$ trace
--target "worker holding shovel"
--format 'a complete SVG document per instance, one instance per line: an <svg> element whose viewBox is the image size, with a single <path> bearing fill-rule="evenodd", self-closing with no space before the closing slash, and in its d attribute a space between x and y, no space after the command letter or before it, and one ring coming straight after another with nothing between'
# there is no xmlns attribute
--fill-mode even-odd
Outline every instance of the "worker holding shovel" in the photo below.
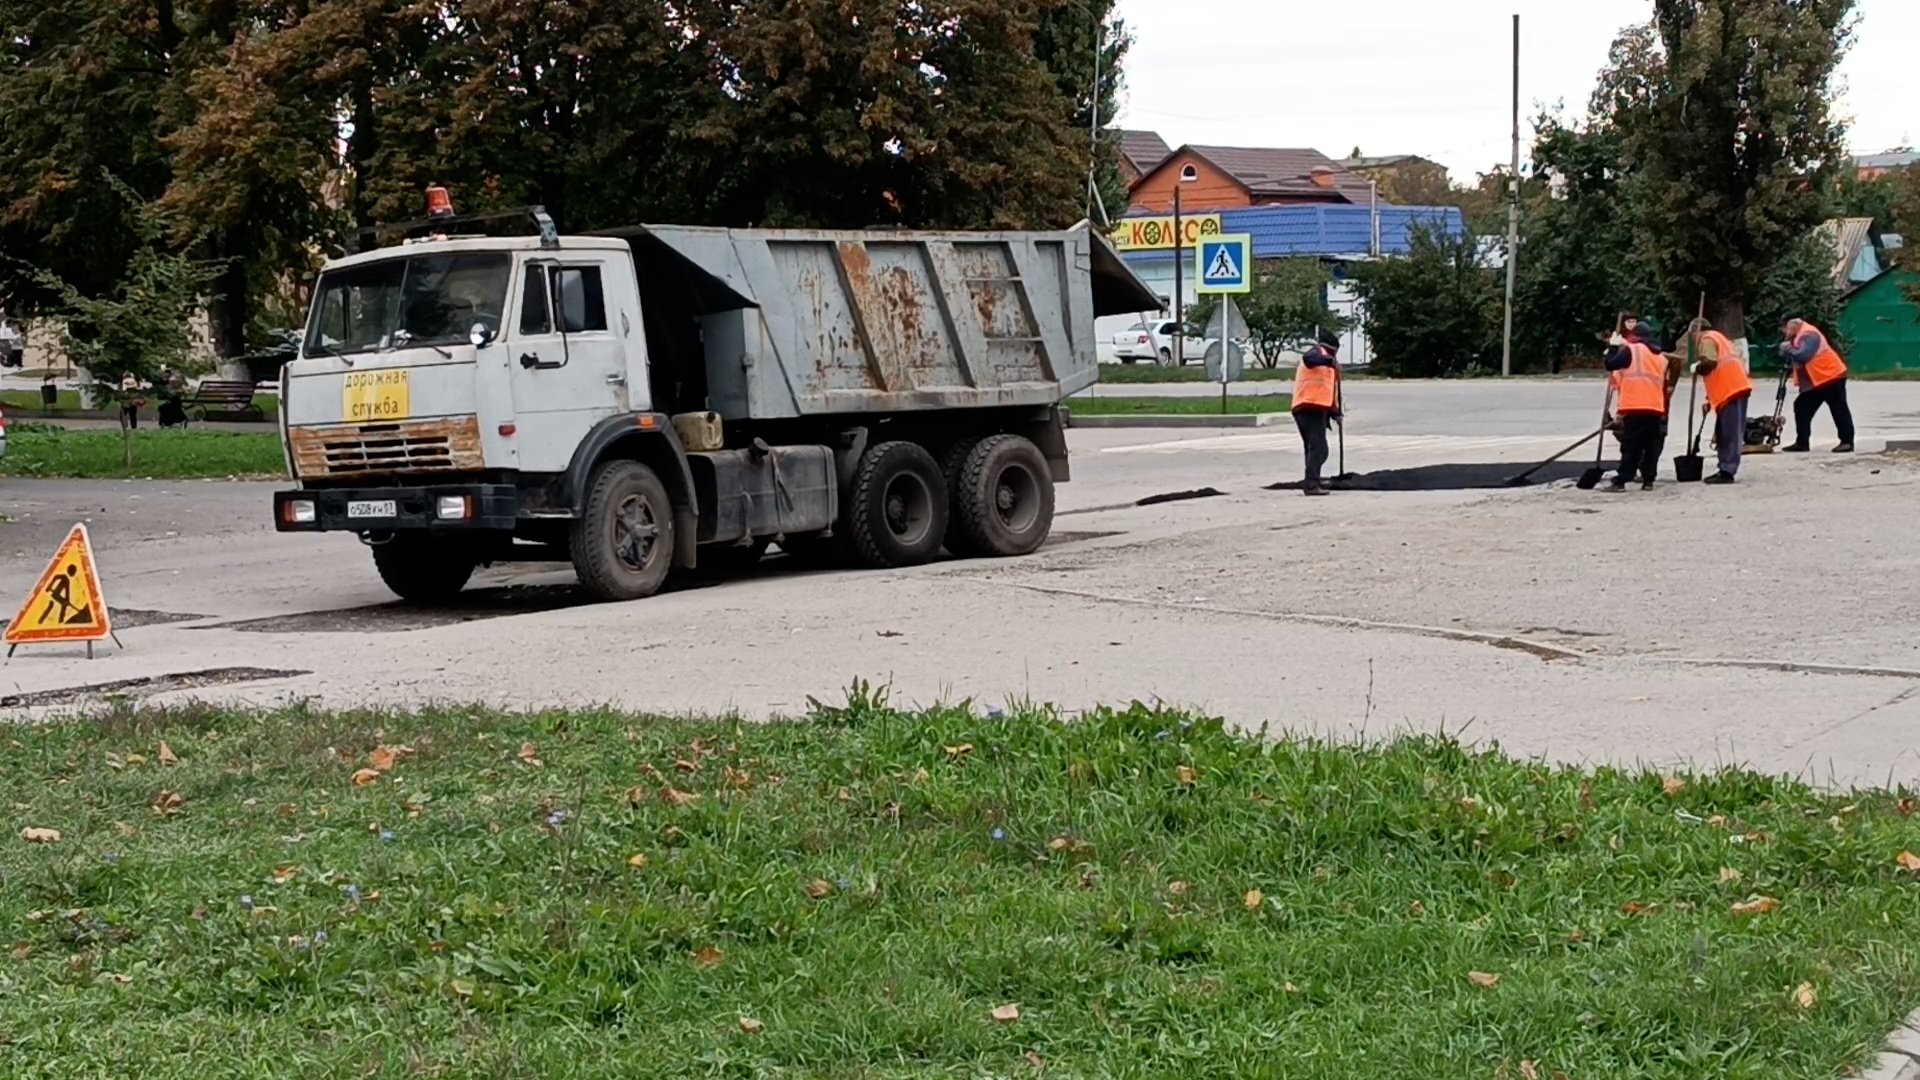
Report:
<svg viewBox="0 0 1920 1080"><path fill-rule="evenodd" d="M1716 417L1714 443L1717 451L1718 472L1705 478L1704 483L1719 485L1734 483L1739 468L1746 435L1748 406L1752 390L1752 383L1741 357L1730 339L1713 328L1706 318L1697 318L1690 324L1688 332L1696 361L1694 371L1704 382L1708 400L1702 414L1711 413Z"/></svg>
<svg viewBox="0 0 1920 1080"><path fill-rule="evenodd" d="M1666 415L1672 381L1668 378L1668 365L1662 352L1646 343L1637 332L1630 332L1623 343L1610 352L1606 364L1616 395L1621 462L1617 475L1606 490L1613 492L1625 491L1630 480L1638 473L1644 490L1652 490L1665 440Z"/></svg>
<svg viewBox="0 0 1920 1080"><path fill-rule="evenodd" d="M1340 377L1337 355L1340 344L1338 335L1324 329L1318 336L1318 343L1306 351L1296 368L1292 400L1292 413L1303 441L1305 460L1304 495L1323 496L1329 494L1322 482L1322 471L1329 456L1327 433L1331 425L1342 420L1339 386Z"/></svg>

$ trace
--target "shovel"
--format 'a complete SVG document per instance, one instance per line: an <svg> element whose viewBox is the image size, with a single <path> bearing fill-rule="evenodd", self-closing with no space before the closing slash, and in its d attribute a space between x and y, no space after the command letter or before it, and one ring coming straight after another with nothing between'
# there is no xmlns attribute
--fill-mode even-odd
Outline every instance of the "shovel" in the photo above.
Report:
<svg viewBox="0 0 1920 1080"><path fill-rule="evenodd" d="M1688 367L1694 370L1691 384L1688 415L1689 448L1687 453L1676 457L1674 461L1676 482L1699 482L1703 476L1703 459L1700 453L1700 442L1706 425L1703 420L1695 430L1700 378L1696 366L1696 336L1690 329L1688 334L1687 361ZM1704 309L1704 297L1702 303L1702 313Z"/></svg>
<svg viewBox="0 0 1920 1080"><path fill-rule="evenodd" d="M1606 430L1602 427L1587 435L1559 452L1522 473L1509 478L1504 482L1504 486L1511 487L1526 486L1529 480L1534 474L1578 449L1598 436L1603 436Z"/></svg>
<svg viewBox="0 0 1920 1080"><path fill-rule="evenodd" d="M1336 362L1336 408L1340 414L1340 419L1336 421L1338 444L1338 454L1336 474L1332 479L1336 482L1350 481L1358 478L1358 474L1348 473L1344 466L1344 381Z"/></svg>
<svg viewBox="0 0 1920 1080"><path fill-rule="evenodd" d="M1605 440L1604 435L1605 429L1604 420L1612 402L1613 387L1609 380L1606 389L1606 394L1603 404L1603 423L1599 440L1596 450L1596 458L1594 466L1583 472L1576 485L1579 490L1594 490L1605 476L1605 469L1603 465Z"/></svg>

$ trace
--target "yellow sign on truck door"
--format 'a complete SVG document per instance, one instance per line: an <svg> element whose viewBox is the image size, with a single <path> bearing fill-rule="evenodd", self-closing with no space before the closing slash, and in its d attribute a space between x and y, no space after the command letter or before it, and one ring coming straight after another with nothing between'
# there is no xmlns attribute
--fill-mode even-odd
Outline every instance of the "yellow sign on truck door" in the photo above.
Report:
<svg viewBox="0 0 1920 1080"><path fill-rule="evenodd" d="M72 641L93 642L111 637L110 619L93 560L86 526L76 524L5 631L4 640L10 651L21 644Z"/></svg>
<svg viewBox="0 0 1920 1080"><path fill-rule="evenodd" d="M406 419L410 414L410 370L402 368L347 372L343 385L342 417L348 423L378 423Z"/></svg>

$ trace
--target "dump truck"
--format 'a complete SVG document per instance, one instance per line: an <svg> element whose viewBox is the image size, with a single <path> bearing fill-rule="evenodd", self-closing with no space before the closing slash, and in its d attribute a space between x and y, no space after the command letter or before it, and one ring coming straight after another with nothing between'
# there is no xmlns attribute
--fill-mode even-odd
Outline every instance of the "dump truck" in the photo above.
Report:
<svg viewBox="0 0 1920 1080"><path fill-rule="evenodd" d="M799 559L887 568L924 564L939 555L1012 558L1037 550L1051 531L1055 485L1070 478L1061 401L1097 381L1095 317L1160 306L1096 230L973 232L747 229L652 225L563 238L542 210L455 217L438 191L429 196L437 218L363 232L356 251L326 263L317 280L300 350L282 369L279 420L293 489L274 493L275 528L289 532L351 531L367 544L380 577L401 598L429 602L457 595L479 567L505 561L570 561L587 593L609 601L653 595L673 570L754 563L773 545ZM500 227L503 215L531 224L520 236Z"/></svg>

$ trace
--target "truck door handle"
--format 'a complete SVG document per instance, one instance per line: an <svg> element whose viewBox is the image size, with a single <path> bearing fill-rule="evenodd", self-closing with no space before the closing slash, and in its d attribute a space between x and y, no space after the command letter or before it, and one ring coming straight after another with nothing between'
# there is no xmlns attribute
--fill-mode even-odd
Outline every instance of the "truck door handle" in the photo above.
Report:
<svg viewBox="0 0 1920 1080"><path fill-rule="evenodd" d="M611 385L624 385L627 380L625 374L611 374L606 377L606 382Z"/></svg>
<svg viewBox="0 0 1920 1080"><path fill-rule="evenodd" d="M524 369L532 370L539 369L545 370L557 368L564 365L560 363L549 363L541 361L537 354L529 353L520 355L519 362Z"/></svg>

